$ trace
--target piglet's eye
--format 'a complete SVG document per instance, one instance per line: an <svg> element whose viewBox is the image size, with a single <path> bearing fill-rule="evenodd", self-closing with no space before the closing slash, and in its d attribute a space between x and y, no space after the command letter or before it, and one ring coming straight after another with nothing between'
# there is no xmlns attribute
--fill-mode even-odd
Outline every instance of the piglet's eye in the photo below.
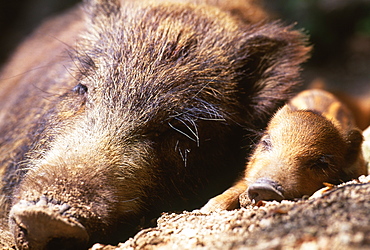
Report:
<svg viewBox="0 0 370 250"><path fill-rule="evenodd" d="M308 162L308 166L313 170L324 170L330 168L331 165L330 160L330 156L321 156L322 157L318 157L320 158Z"/></svg>
<svg viewBox="0 0 370 250"><path fill-rule="evenodd" d="M79 83L79 84L75 86L72 90L74 92L80 95L85 95L83 94L87 93L88 89L86 85Z"/></svg>

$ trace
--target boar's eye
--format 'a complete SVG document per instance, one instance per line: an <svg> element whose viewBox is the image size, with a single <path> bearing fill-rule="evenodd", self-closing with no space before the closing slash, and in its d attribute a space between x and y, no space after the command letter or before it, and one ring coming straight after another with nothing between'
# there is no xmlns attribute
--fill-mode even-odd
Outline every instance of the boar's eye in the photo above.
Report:
<svg viewBox="0 0 370 250"><path fill-rule="evenodd" d="M272 149L272 143L271 138L269 134L267 134L263 136L261 140L261 144L263 148L263 150L266 150L267 151Z"/></svg>
<svg viewBox="0 0 370 250"><path fill-rule="evenodd" d="M79 83L79 84L75 86L72 90L74 92L80 95L85 95L83 94L87 93L88 89L86 85Z"/></svg>

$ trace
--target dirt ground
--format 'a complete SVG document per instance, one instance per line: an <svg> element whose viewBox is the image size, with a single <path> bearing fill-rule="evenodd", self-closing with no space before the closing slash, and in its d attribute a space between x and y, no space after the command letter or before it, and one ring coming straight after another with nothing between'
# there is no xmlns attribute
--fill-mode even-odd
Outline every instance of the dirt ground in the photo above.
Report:
<svg viewBox="0 0 370 250"><path fill-rule="evenodd" d="M307 200L260 203L258 207L250 205L233 211L219 211L208 214L203 214L198 211L167 214L162 215L158 220L158 227L144 229L125 242L115 246L106 246L96 243L91 249L95 250L132 249L253 249L370 249L370 176L362 176L358 181L354 181L343 184L324 193L321 197ZM2 240L0 244L1 249L14 249L10 241L10 236L6 231L2 231L0 236Z"/></svg>
<svg viewBox="0 0 370 250"><path fill-rule="evenodd" d="M306 200L296 201L271 202L263 204L259 207L251 206L232 211L221 211L208 214L202 214L196 211L177 214L165 214L158 219L158 226L154 228L144 229L134 237L116 247L97 244L91 249L102 249L106 250L119 249L253 249L370 249L370 176L363 176L360 180L351 182L329 191L319 198Z"/></svg>

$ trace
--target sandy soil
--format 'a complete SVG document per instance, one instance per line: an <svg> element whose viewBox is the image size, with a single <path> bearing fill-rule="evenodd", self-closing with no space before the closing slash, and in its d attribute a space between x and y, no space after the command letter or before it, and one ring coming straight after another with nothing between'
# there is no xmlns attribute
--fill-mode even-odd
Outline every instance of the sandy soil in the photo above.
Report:
<svg viewBox="0 0 370 250"><path fill-rule="evenodd" d="M364 249L370 249L370 176L362 176L359 181L353 181L327 191L319 198L297 201L270 202L261 204L257 206L250 206L232 211L221 211L205 214L196 211L177 214L165 214L158 219L158 226L154 228L144 229L134 237L116 247L97 244L91 249L229 249Z"/></svg>

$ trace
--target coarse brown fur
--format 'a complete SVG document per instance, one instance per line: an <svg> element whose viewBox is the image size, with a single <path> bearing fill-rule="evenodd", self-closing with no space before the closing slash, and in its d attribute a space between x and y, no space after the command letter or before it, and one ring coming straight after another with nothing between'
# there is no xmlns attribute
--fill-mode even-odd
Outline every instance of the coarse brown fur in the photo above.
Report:
<svg viewBox="0 0 370 250"><path fill-rule="evenodd" d="M352 115L349 109L332 94L323 90L313 89L301 92L273 116L264 134L253 153L247 165L244 178L222 194L213 198L202 208L203 213L219 209L231 209L238 206L239 195L247 191L250 201L292 199L311 195L320 188L324 187L324 183L337 184L354 179L368 172L361 152L362 136L361 131L357 129Z"/></svg>
<svg viewBox="0 0 370 250"><path fill-rule="evenodd" d="M99 241L113 243L125 236L123 232L137 226L141 218L167 210L193 208L229 185L242 169L251 144L259 136L255 132L265 127L269 118L294 92L298 82L299 66L307 57L308 48L303 34L275 22L264 22L266 15L253 1L207 1L104 1L94 0L46 23L21 45L0 76L0 162L2 177L2 192L11 208L10 225L19 248L43 248L59 246L79 247ZM53 225L53 230L38 231L41 225ZM118 235L111 234L118 228Z"/></svg>

